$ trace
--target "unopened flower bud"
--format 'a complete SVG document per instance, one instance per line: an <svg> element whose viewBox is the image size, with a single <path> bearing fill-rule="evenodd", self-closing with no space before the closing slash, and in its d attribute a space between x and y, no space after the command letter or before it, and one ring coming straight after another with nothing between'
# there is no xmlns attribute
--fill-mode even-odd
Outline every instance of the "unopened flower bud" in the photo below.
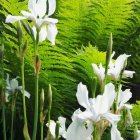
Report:
<svg viewBox="0 0 140 140"><path fill-rule="evenodd" d="M57 120L56 125L55 131L56 139L54 140L58 140L59 136L59 134L60 122L58 121Z"/></svg>
<svg viewBox="0 0 140 140"><path fill-rule="evenodd" d="M113 41L112 37L112 33L111 32L110 37L108 43L107 51L106 56L106 63L105 74L107 74L108 64L109 66L110 59L112 52Z"/></svg>
<svg viewBox="0 0 140 140"><path fill-rule="evenodd" d="M1 44L0 47L0 60L4 59L3 58L4 48L4 44Z"/></svg>
<svg viewBox="0 0 140 140"><path fill-rule="evenodd" d="M25 41L25 42L22 49L22 57L24 57L28 44L28 41Z"/></svg>
<svg viewBox="0 0 140 140"><path fill-rule="evenodd" d="M21 23L22 22L18 21L17 28L17 33L19 46L20 46L22 42L22 36L23 38L22 30Z"/></svg>
<svg viewBox="0 0 140 140"><path fill-rule="evenodd" d="M40 99L40 112L43 112L44 104L44 89L42 89Z"/></svg>
<svg viewBox="0 0 140 140"><path fill-rule="evenodd" d="M52 101L52 92L51 85L49 83L48 91L47 100L49 108L50 109L51 109Z"/></svg>
<svg viewBox="0 0 140 140"><path fill-rule="evenodd" d="M34 64L35 74L38 75L41 67L41 60L40 60L38 55L35 56Z"/></svg>

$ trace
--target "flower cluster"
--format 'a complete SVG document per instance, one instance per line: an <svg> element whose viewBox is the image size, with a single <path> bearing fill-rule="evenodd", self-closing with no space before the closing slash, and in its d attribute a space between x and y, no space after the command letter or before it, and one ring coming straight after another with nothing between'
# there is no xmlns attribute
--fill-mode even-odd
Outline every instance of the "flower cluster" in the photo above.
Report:
<svg viewBox="0 0 140 140"><path fill-rule="evenodd" d="M127 118L125 121L125 125L131 124L134 122L133 121L130 110L133 108L132 105L128 104L127 103L132 96L132 94L129 89L122 91L122 87L121 82L120 83L116 85L110 82L106 84L105 84L103 93L102 93L93 98L89 98L88 91L87 87L80 82L77 87L77 91L76 96L78 102L80 106L82 106L85 110L83 111L82 112L80 108L75 111L72 116L72 122L66 130L64 123L65 123L65 118L64 118L60 120L64 120L64 122L60 121L60 130L59 132L60 136L61 136L67 140L91 140L96 139L100 140L106 128L111 127L111 140L124 140L121 136L121 134L117 128L117 124L121 119L122 114L121 111L125 111L126 113ZM125 70L125 69L127 62L127 58L131 55L128 55L124 54L119 56L116 60L117 61L112 61L112 57L113 57L115 53L113 52L110 59L109 67L107 71L107 75L112 76L113 80L117 81L121 81L121 78L133 77L134 71L129 71ZM105 79L105 68L100 64L99 68L96 64L92 64L93 69L95 74L98 78L101 84L103 84ZM55 127L56 125L54 121L51 121L50 127L50 131L51 133L54 137L55 139ZM61 118L63 117L59 117L59 119Z"/></svg>

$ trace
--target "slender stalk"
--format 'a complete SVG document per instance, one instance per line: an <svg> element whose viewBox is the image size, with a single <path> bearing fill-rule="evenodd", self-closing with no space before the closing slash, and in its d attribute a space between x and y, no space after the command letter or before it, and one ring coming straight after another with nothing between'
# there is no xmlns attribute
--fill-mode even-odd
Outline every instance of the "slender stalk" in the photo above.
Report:
<svg viewBox="0 0 140 140"><path fill-rule="evenodd" d="M39 72L35 73L35 108L34 112L35 110L34 117L34 122L33 133L32 140L36 140L37 127L38 121L38 87L39 73L37 73ZM35 60L38 54L38 48L39 34L39 29L37 29L36 41L35 39L34 41L34 45L35 53L34 51L35 55Z"/></svg>
<svg viewBox="0 0 140 140"><path fill-rule="evenodd" d="M24 129L23 132L25 140L28 140L29 139L28 128L27 118L26 111L26 106L25 93L25 80L24 76L25 78L24 73L24 57L22 57L21 60L21 70L22 84L22 92L23 98L22 96L23 101L23 105L24 119L24 127L25 131Z"/></svg>
<svg viewBox="0 0 140 140"><path fill-rule="evenodd" d="M3 104L2 110L2 114L3 126L3 136L4 140L6 140L6 127L5 114L5 104Z"/></svg>
<svg viewBox="0 0 140 140"><path fill-rule="evenodd" d="M15 100L13 95L12 98L12 105L11 110L12 114L11 119L11 136L10 140L13 140L13 130L14 118L15 104Z"/></svg>
<svg viewBox="0 0 140 140"><path fill-rule="evenodd" d="M39 80L38 75L36 75L35 80L35 107L34 120L34 124L33 133L32 140L36 140L37 127L38 119L38 78Z"/></svg>
<svg viewBox="0 0 140 140"><path fill-rule="evenodd" d="M1 54L2 53L1 65L2 73L2 96L1 94L2 98L2 113L3 127L3 139L6 140L6 126L5 113L5 97L4 86L3 82L4 76L4 68L3 55L4 55L2 50Z"/></svg>
<svg viewBox="0 0 140 140"><path fill-rule="evenodd" d="M44 132L43 127L44 123L41 123L41 140L43 140L43 130Z"/></svg>

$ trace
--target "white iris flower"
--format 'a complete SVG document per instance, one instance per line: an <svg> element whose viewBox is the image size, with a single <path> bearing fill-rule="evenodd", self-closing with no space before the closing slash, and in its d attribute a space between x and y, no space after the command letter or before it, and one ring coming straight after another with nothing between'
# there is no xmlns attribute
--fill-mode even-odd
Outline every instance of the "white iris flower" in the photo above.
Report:
<svg viewBox="0 0 140 140"><path fill-rule="evenodd" d="M115 61L116 62L112 62L112 59L115 53L114 51L111 56L111 58L108 71L108 75L111 75L114 79L115 80L119 80L121 72L124 68L127 63L127 58L131 56L129 55L123 54L118 57ZM132 71L124 70L123 74L122 75L123 78L127 78L128 77L132 78L134 73L136 72Z"/></svg>
<svg viewBox="0 0 140 140"><path fill-rule="evenodd" d="M18 77L15 78L11 80L9 80L9 74L7 74L6 85L6 90L5 94L6 98L6 102L9 102L8 98L10 94L14 94L17 92L15 91L20 91L22 94L22 86L19 86L18 83L17 79ZM28 98L30 98L30 94L26 91L24 91L25 96Z"/></svg>
<svg viewBox="0 0 140 140"><path fill-rule="evenodd" d="M58 120L60 124L59 131L59 136L63 136L61 137L66 138L66 127L65 126L66 118L63 117L59 117ZM56 138L55 131L56 127L56 123L52 120L50 120L50 126L49 126L51 134L52 134L53 138ZM48 127L48 124L47 125Z"/></svg>
<svg viewBox="0 0 140 140"><path fill-rule="evenodd" d="M79 83L76 95L78 101L80 105L86 109L85 111L78 114L78 118L86 122L86 121L90 121L94 124L102 120L106 120L107 121L111 124L112 124L111 131L111 136L112 140L123 140L123 139L120 134L120 133L117 128L116 124L120 119L120 115L116 115L111 113L111 110L110 110L114 101L116 97L115 88L113 84L111 83L110 83L105 86L105 90L103 94L104 95L99 95L95 98L89 99L88 96L88 91L86 86L81 83ZM82 132L81 133L82 135Z"/></svg>
<svg viewBox="0 0 140 140"><path fill-rule="evenodd" d="M28 19L33 21L34 23L33 29L34 33L34 36L36 36L36 30L38 29L40 30L39 35L39 41L41 42L45 40L46 38L53 44L51 45L55 45L55 39L58 32L55 24L59 21L58 20L53 18L48 18L53 14L54 14L56 7L56 0L29 0L28 3L28 8L29 12L25 11L21 11L21 14L24 16L16 16L8 15L5 22L8 23L13 23L20 20ZM46 16L47 8L48 9L48 13ZM48 2L48 6L47 4Z"/></svg>

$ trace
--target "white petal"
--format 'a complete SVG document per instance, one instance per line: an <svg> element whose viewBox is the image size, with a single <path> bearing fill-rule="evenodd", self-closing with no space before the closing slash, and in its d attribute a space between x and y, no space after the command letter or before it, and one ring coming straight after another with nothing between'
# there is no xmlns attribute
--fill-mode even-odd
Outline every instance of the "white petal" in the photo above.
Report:
<svg viewBox="0 0 140 140"><path fill-rule="evenodd" d="M105 69L103 68L101 62L98 69L98 66L96 64L92 64L93 70L96 76L98 76L98 78L99 78L101 82L103 82L105 77Z"/></svg>
<svg viewBox="0 0 140 140"><path fill-rule="evenodd" d="M8 102L9 102L8 96L9 98L9 92L7 90L5 93L5 101Z"/></svg>
<svg viewBox="0 0 140 140"><path fill-rule="evenodd" d="M9 78L9 74L7 72L6 84L6 86L10 86Z"/></svg>
<svg viewBox="0 0 140 140"><path fill-rule="evenodd" d="M49 8L48 12L48 16L52 15L55 11L56 7L56 0L48 0Z"/></svg>
<svg viewBox="0 0 140 140"><path fill-rule="evenodd" d="M34 36L35 41L36 40L37 30L36 32L36 27L34 26L33 25L32 29Z"/></svg>
<svg viewBox="0 0 140 140"><path fill-rule="evenodd" d="M125 70L123 73L123 78L127 78L128 77L133 78L133 73L134 75L135 71L131 71Z"/></svg>
<svg viewBox="0 0 140 140"><path fill-rule="evenodd" d="M38 16L41 18L46 14L47 7L46 3L47 5L47 0L38 0L36 5L36 9L37 15Z"/></svg>
<svg viewBox="0 0 140 140"><path fill-rule="evenodd" d="M50 127L49 128L51 133L54 138L55 138L55 133L56 123L52 120L50 120ZM46 124L47 126L49 125L47 124Z"/></svg>
<svg viewBox="0 0 140 140"><path fill-rule="evenodd" d="M36 0L29 0L28 3L28 8L31 13L35 15L36 11L35 13L36 9Z"/></svg>
<svg viewBox="0 0 140 140"><path fill-rule="evenodd" d="M87 111L85 111L81 113L77 116L78 118L84 121L91 120L95 121L93 122L99 121L97 120L98 118L96 117L99 117L95 115L97 114L92 112L85 110Z"/></svg>
<svg viewBox="0 0 140 140"><path fill-rule="evenodd" d="M105 86L104 94L103 95L105 100L106 100L108 105L107 104L107 108L109 111L114 101L116 96L115 87L112 83L109 83L106 85ZM104 101L104 102L105 102L106 101ZM105 99L105 98L106 98L106 99Z"/></svg>
<svg viewBox="0 0 140 140"><path fill-rule="evenodd" d="M123 140L123 138L122 138L120 133L115 125L112 125L111 132L111 140Z"/></svg>
<svg viewBox="0 0 140 140"><path fill-rule="evenodd" d="M83 112L79 109L78 109L73 113L72 117L72 121L73 121L77 119L79 114Z"/></svg>
<svg viewBox="0 0 140 140"><path fill-rule="evenodd" d="M115 63L115 67L119 72L119 74L124 67L124 64L127 59L130 55L122 54L124 55L120 55L116 60Z"/></svg>
<svg viewBox="0 0 140 140"><path fill-rule="evenodd" d="M39 34L39 41L41 42L45 40L47 36L47 30L46 26L42 26L40 31Z"/></svg>
<svg viewBox="0 0 140 140"><path fill-rule="evenodd" d="M83 85L81 81L78 85L77 90L76 96L79 104L85 108L89 108L90 104L89 105L88 95L88 91L86 85Z"/></svg>
<svg viewBox="0 0 140 140"><path fill-rule="evenodd" d="M24 93L24 95L28 98L30 98L30 93L25 90Z"/></svg>
<svg viewBox="0 0 140 140"><path fill-rule="evenodd" d="M6 17L6 21L4 22L9 23L13 23L20 20L27 19L25 17L19 16L15 16L9 15Z"/></svg>
<svg viewBox="0 0 140 140"><path fill-rule="evenodd" d="M132 96L132 92L131 94L130 89L126 89L125 91L122 91L121 102L123 104L127 102L128 100L129 102L129 100Z"/></svg>
<svg viewBox="0 0 140 140"><path fill-rule="evenodd" d="M49 24L53 23L54 24L58 23L58 19L52 18L48 18L47 16L43 19L43 23L46 24L46 23Z"/></svg>
<svg viewBox="0 0 140 140"><path fill-rule="evenodd" d="M49 24L48 27L47 32L47 36L48 40L53 44L51 45L55 45L55 39L58 32L57 28L55 24Z"/></svg>
<svg viewBox="0 0 140 140"><path fill-rule="evenodd" d="M15 91L18 87L18 81L16 79L12 79L10 82L10 87L11 85L12 92L16 92Z"/></svg>
<svg viewBox="0 0 140 140"><path fill-rule="evenodd" d="M69 140L88 140L86 139L90 140L92 140L88 138L92 138L91 137L93 131L93 129L92 125L88 124L86 129L85 124L84 122L79 120L80 121L76 120L74 121L73 121L70 125L67 130L66 139Z"/></svg>
<svg viewBox="0 0 140 140"><path fill-rule="evenodd" d="M66 127L65 126L66 118L63 117L59 117L58 120L60 122L59 135L63 137L64 138L66 138Z"/></svg>
<svg viewBox="0 0 140 140"><path fill-rule="evenodd" d="M35 22L36 22L36 17L32 14L28 12L22 10L21 12L24 17L29 19Z"/></svg>

